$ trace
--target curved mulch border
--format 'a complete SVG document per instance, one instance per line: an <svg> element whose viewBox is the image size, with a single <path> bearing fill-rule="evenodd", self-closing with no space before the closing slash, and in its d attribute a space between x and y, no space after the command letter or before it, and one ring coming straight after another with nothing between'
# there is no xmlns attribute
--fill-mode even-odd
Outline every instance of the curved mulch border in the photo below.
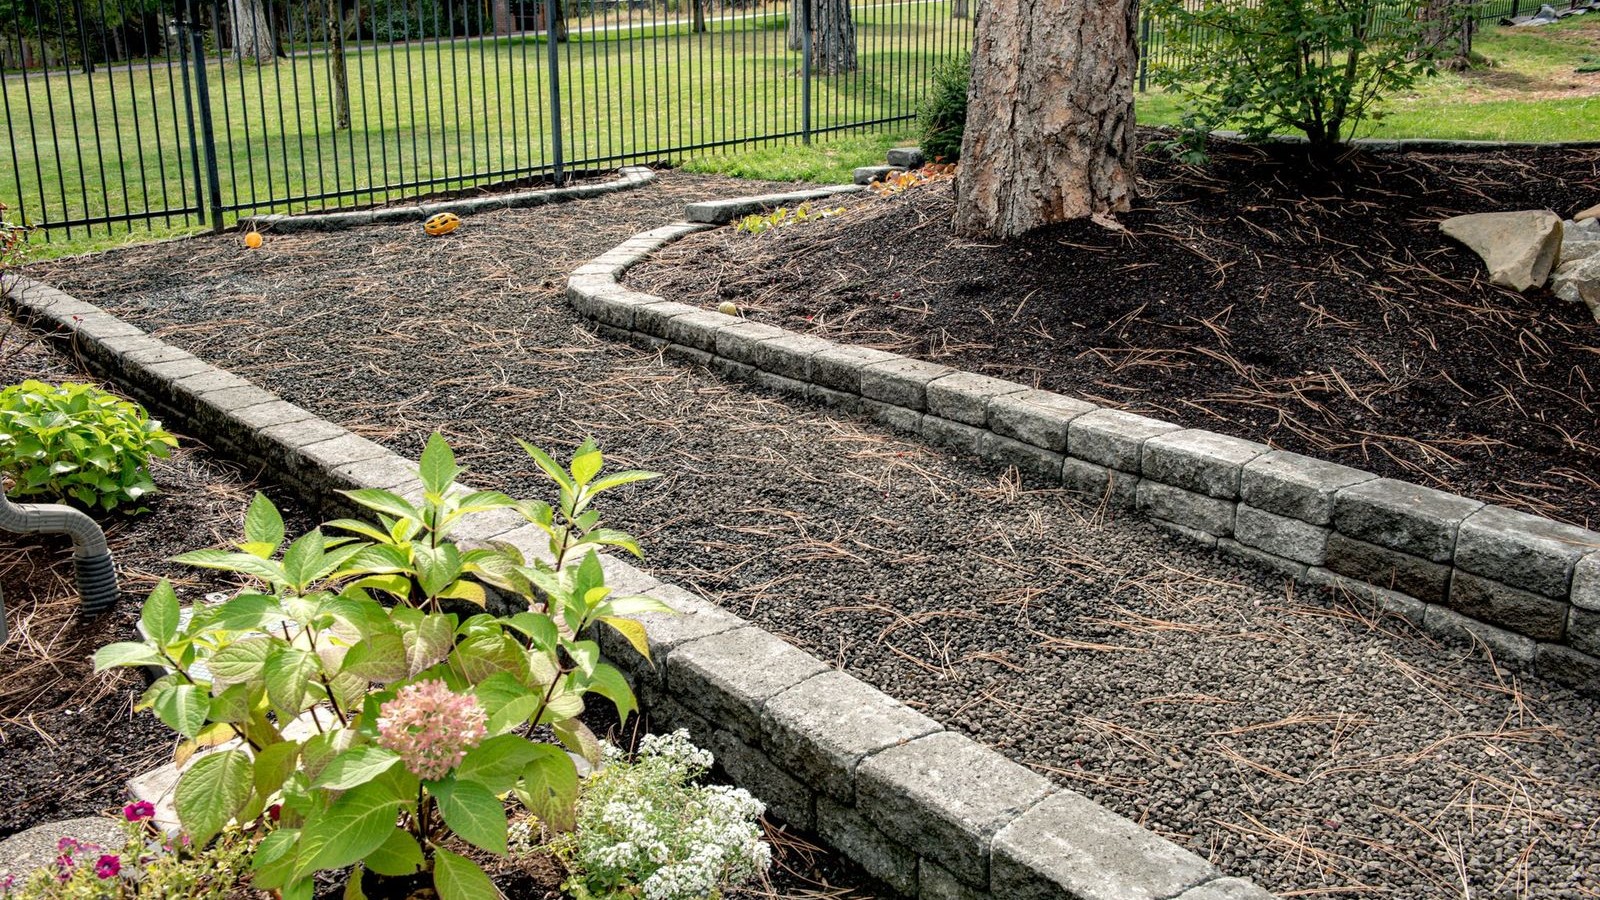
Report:
<svg viewBox="0 0 1600 900"><path fill-rule="evenodd" d="M1137 509L1170 531L1304 583L1336 587L1441 637L1484 643L1500 659L1587 692L1600 693L1600 533L1252 442L1101 407L1073 398L890 353L840 344L628 289L617 279L659 247L753 208L832 196L836 189L692 205L693 221L644 232L577 270L569 280L568 301L610 336L669 352L736 378L859 413L934 442L1050 479L1109 506Z"/></svg>

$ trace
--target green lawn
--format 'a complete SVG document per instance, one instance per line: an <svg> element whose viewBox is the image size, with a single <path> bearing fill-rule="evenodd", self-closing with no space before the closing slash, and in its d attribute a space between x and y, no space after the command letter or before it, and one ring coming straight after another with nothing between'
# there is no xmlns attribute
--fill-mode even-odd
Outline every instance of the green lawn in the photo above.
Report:
<svg viewBox="0 0 1600 900"><path fill-rule="evenodd" d="M213 60L209 70L224 204L243 207L252 197L282 199L329 191L358 189L342 203L362 203L470 187L492 169L536 170L553 162L546 47L542 40L519 38L362 47L349 58L354 128L335 132L325 56L311 55L259 66ZM886 147L915 137L909 122L825 136L806 148L793 139L741 143L752 136L797 131L801 128L797 56L784 48L785 2L712 23L711 34L691 36L681 24L580 33L558 49L565 155L604 169L645 148L669 148L650 157L697 170L780 180L842 181L855 166L880 162ZM38 76L3 83L14 126L0 145L0 199L33 213L43 197L55 216L116 215L152 203L178 204L194 196L193 162L179 126L182 93L167 86L167 68L120 68L45 84ZM1492 65L1435 78L1386 104L1384 118L1363 130L1366 136L1575 141L1600 137L1600 74L1574 71L1600 56L1600 15L1537 29L1484 29L1477 49ZM931 61L970 42L971 22L951 19L945 0L856 0L860 69L849 75L814 81L813 128L913 114ZM130 229L116 224L52 234L35 254L53 256L197 230L202 222L176 218ZM1174 124L1179 111L1173 98L1154 92L1138 96L1138 118L1145 124ZM65 137L59 155L48 136L51 114ZM278 203L274 211L314 209L321 203L299 201ZM97 119L102 140L84 137ZM437 179L428 187L383 187Z"/></svg>

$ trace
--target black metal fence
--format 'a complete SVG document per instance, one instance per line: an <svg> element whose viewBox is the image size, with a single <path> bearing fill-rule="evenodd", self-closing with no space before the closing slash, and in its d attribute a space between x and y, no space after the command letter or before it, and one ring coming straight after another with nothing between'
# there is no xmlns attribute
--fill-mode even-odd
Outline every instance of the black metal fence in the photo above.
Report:
<svg viewBox="0 0 1600 900"><path fill-rule="evenodd" d="M68 238L132 227L220 227L241 214L361 205L510 181L549 179L630 162L669 161L706 148L795 140L837 131L880 128L912 119L932 67L971 45L969 0L500 0L175 0L0 0L0 77L4 82L5 133L0 153L0 198L27 222ZM850 9L843 46L822 18ZM814 29L798 26L810 14Z"/></svg>
<svg viewBox="0 0 1600 900"><path fill-rule="evenodd" d="M632 162L673 161L695 150L797 140L832 132L886 128L912 119L935 65L971 47L976 0L0 0L0 69L6 125L0 152L0 198L24 221L69 239L139 228L221 227L240 215L357 206L499 183L545 179ZM1141 88L1149 71L1209 38L1144 21ZM1487 20L1535 10L1537 0L1493 0L1481 9Z"/></svg>

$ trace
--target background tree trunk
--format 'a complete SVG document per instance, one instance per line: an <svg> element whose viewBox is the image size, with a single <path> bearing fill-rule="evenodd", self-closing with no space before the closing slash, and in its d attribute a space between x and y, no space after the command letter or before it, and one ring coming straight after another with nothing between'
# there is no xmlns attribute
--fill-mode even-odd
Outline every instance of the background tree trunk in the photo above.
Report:
<svg viewBox="0 0 1600 900"><path fill-rule="evenodd" d="M814 31L812 45L812 64L814 73L829 76L856 71L857 65L856 32L849 0L813 0L812 24Z"/></svg>
<svg viewBox="0 0 1600 900"><path fill-rule="evenodd" d="M954 0L952 7L952 18L970 18L970 0Z"/></svg>
<svg viewBox="0 0 1600 900"><path fill-rule="evenodd" d="M492 15L495 34L500 35L509 34L516 30L515 28L509 0L492 0Z"/></svg>
<svg viewBox="0 0 1600 900"><path fill-rule="evenodd" d="M337 130L349 130L351 122L349 92L346 62L344 21L339 0L327 0L326 8L328 48L331 70L331 85L334 97L335 126Z"/></svg>
<svg viewBox="0 0 1600 900"><path fill-rule="evenodd" d="M274 44L270 22L262 0L229 0L229 9L232 28L233 48L236 57L261 62L269 60L274 56Z"/></svg>
<svg viewBox="0 0 1600 900"><path fill-rule="evenodd" d="M1138 0L1018 0L985 4L978 18L967 120L957 178L956 231L967 236L1010 238L1051 222L1127 211L1133 198L1135 145L1133 91L1137 67Z"/></svg>
<svg viewBox="0 0 1600 900"><path fill-rule="evenodd" d="M799 51L803 49L804 8L805 0L791 0L787 32L787 47L792 51Z"/></svg>
<svg viewBox="0 0 1600 900"><path fill-rule="evenodd" d="M1471 68L1473 23L1469 8L1474 0L1427 0L1420 13L1423 23L1422 43L1427 52L1433 54L1441 68L1457 71Z"/></svg>
<svg viewBox="0 0 1600 900"><path fill-rule="evenodd" d="M708 29L705 14L705 4L706 0L692 0L692 33L706 33Z"/></svg>

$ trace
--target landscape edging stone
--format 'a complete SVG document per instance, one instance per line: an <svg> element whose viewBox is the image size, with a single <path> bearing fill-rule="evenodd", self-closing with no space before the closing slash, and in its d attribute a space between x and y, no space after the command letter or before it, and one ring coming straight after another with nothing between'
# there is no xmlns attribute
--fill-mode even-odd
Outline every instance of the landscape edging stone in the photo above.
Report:
<svg viewBox="0 0 1600 900"><path fill-rule="evenodd" d="M618 338L645 347L667 341L664 351L738 378L917 434L929 442L1040 476L1107 508L1140 510L1161 528L1303 584L1330 587L1442 636L1482 641L1485 634L1512 652L1497 657L1588 692L1596 689L1600 658L1589 652L1587 618L1580 645L1550 638L1553 620L1600 609L1600 533L1241 439L1121 411L904 356L784 330L731 360L716 357L716 331L731 326L726 317L708 321L699 307L629 290L617 281L653 252L719 218L701 214L702 220L650 231L609 252L569 282L569 297L580 314L611 325L619 289L641 310L670 305L675 314L664 320L637 316ZM758 209L795 195L770 195L693 205L697 211ZM1451 607L1454 572L1467 575L1459 605L1493 612L1495 622L1473 620ZM1542 595L1555 604L1529 617L1527 593ZM1288 528L1280 535L1268 536L1266 513ZM1505 627L1522 620L1538 623L1525 635ZM1240 508L1249 527L1242 541L1235 539ZM690 342L706 349L685 353Z"/></svg>
<svg viewBox="0 0 1600 900"><path fill-rule="evenodd" d="M600 635L605 654L621 666L656 723L689 729L696 742L713 750L726 772L787 820L804 829L824 828L844 839L837 848L906 896L989 898L991 843L1001 829L1025 839L1031 826L1019 820L1046 798L1076 796L997 752L944 728L851 676L737 616L613 557L601 555L609 585L654 596L683 614L675 617L644 614L651 659L641 659L613 632ZM71 344L135 397L184 429L203 435L236 461L257 463L330 515L360 515L360 510L337 490L382 487L413 498L422 492L415 462L270 394L227 372L151 338L138 343L149 362L117 354L104 338L77 328L82 318L102 316L103 333L134 338L144 332L34 279L21 276L0 285L0 297L20 319L58 328L52 336ZM1057 878L1065 865L1089 883L1136 868L1153 880L1187 850L1095 806L1160 853L1121 859L1116 873L1098 871L1096 860L1052 860L1039 879ZM544 534L515 516L486 515L463 521L455 537L469 543L505 542L530 557L549 558ZM176 824L171 798L177 771L170 764L130 780L130 791L157 804L159 821ZM866 708L838 718L805 709L805 685L826 678L836 692L864 697ZM954 754L965 795L951 794L926 777L940 768L941 753ZM658 237L627 252L630 265L659 242L701 229L687 224L656 231ZM930 859L926 837L942 835ZM1007 788L990 798L983 792L996 784ZM1033 841L1045 845L1057 838L1038 833ZM1210 869L1203 883L1223 880ZM849 805L834 799L849 793Z"/></svg>

